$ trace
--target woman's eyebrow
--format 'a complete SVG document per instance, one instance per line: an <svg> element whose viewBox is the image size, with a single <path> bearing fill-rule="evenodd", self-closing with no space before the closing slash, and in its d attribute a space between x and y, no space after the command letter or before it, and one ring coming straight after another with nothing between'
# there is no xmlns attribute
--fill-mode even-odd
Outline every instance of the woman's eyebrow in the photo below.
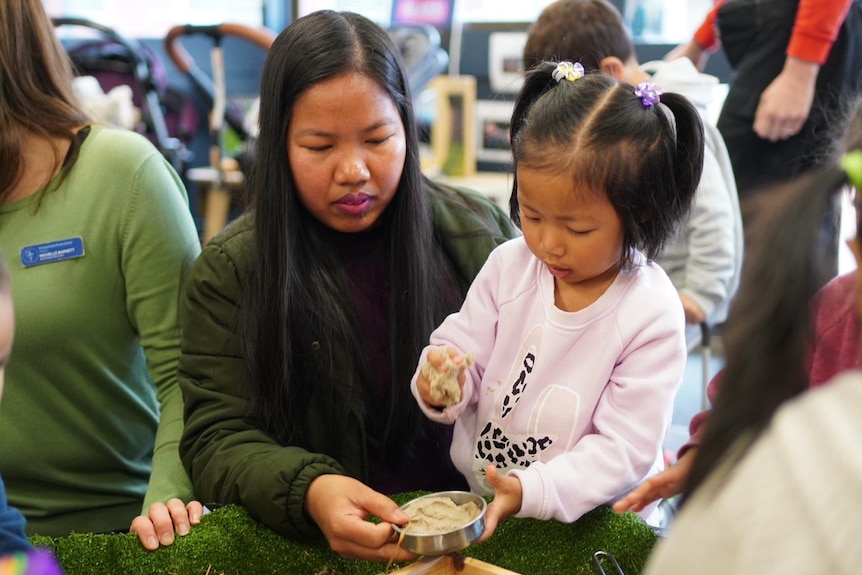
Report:
<svg viewBox="0 0 862 575"><path fill-rule="evenodd" d="M301 129L296 132L296 136L305 136L309 135L314 136L319 136L323 137L332 135L332 132L312 127L309 128ZM364 133L368 133L394 124L394 121L381 120L372 124L369 126L360 130Z"/></svg>

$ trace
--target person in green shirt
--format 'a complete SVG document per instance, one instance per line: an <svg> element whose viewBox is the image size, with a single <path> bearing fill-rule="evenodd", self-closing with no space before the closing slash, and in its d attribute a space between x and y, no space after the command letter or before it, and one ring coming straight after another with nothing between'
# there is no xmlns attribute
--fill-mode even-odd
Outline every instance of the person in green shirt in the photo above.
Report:
<svg viewBox="0 0 862 575"><path fill-rule="evenodd" d="M201 249L182 181L156 148L140 134L94 124L72 95L72 67L40 0L4 0L0 6L0 251L7 255L18 325L15 354L6 371L7 391L0 417L0 471L6 480L9 502L24 513L29 533L61 537L73 532L135 531L148 550L170 543L199 519L203 506L194 500L191 486L176 449L182 429L182 399L176 378L179 344L177 305L182 279Z"/></svg>

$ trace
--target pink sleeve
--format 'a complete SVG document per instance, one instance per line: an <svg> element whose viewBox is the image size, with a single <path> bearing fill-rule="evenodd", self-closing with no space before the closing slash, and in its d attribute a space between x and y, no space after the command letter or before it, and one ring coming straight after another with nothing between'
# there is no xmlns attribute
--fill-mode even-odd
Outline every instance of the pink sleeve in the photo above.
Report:
<svg viewBox="0 0 862 575"><path fill-rule="evenodd" d="M814 342L810 358L809 373L809 382L812 387L826 382L841 371L858 366L858 333L855 309L856 300L855 296L856 292L855 271L834 278L819 291L815 298L813 306Z"/></svg>

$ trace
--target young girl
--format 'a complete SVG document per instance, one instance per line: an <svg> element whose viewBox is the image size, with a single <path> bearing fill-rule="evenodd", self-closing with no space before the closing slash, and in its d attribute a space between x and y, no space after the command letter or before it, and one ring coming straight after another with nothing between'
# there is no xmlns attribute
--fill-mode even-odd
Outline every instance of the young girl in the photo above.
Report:
<svg viewBox="0 0 862 575"><path fill-rule="evenodd" d="M687 212L702 169L704 132L697 113L685 98L649 84L633 86L600 74L583 77L578 64L545 62L527 74L512 117L511 137L516 177L510 202L512 218L525 234L495 249L473 284L461 311L448 317L432 334L411 385L422 409L432 420L456 424L450 455L475 492L496 494L487 514L484 538L491 536L499 520L512 515L570 522L599 505L611 501L662 467L661 444L672 413L673 398L683 374L686 353L683 310L670 279L652 260ZM432 397L429 375L449 370L454 374L469 365L459 376L460 400L448 406Z"/></svg>

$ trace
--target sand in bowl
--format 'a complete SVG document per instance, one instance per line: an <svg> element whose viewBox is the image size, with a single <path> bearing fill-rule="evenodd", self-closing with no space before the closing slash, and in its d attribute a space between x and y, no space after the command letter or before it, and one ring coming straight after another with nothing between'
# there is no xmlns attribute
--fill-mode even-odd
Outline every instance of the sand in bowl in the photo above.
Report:
<svg viewBox="0 0 862 575"><path fill-rule="evenodd" d="M457 529L469 523L481 514L481 509L475 502L469 501L460 505L455 503L451 498L445 496L421 498L404 509L411 520L405 529L405 533L418 534L432 534L443 533Z"/></svg>

